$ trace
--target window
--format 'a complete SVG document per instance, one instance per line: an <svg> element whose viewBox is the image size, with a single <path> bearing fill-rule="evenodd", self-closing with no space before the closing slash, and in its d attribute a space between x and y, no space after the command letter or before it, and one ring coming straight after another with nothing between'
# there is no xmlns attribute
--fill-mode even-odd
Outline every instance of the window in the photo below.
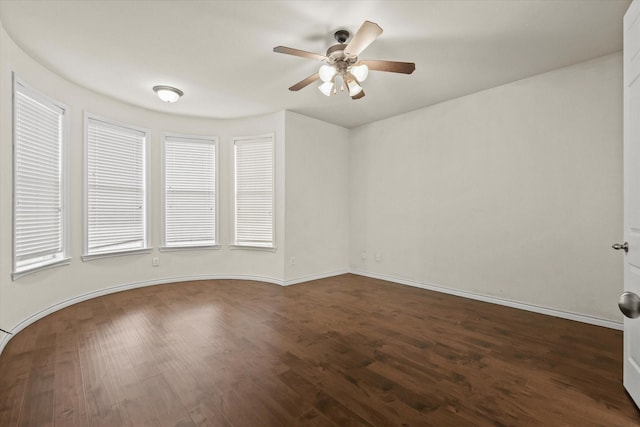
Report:
<svg viewBox="0 0 640 427"><path fill-rule="evenodd" d="M147 250L147 235L146 164L148 131L133 126L116 124L94 116L87 115L85 120L86 166L86 203L85 210L86 231L84 260L94 257L133 251Z"/></svg>
<svg viewBox="0 0 640 427"><path fill-rule="evenodd" d="M177 248L215 246L217 242L217 225L216 156L217 139L212 138L173 136L165 136L164 141L163 159L164 183L164 230L163 247L168 248Z"/></svg>
<svg viewBox="0 0 640 427"><path fill-rule="evenodd" d="M233 244L238 246L262 248L274 248L274 139L273 135L266 136L234 139L234 233Z"/></svg>
<svg viewBox="0 0 640 427"><path fill-rule="evenodd" d="M14 77L14 177L13 181L14 201L14 279L28 272L45 267L68 262L67 239L66 167L67 108L33 90Z"/></svg>

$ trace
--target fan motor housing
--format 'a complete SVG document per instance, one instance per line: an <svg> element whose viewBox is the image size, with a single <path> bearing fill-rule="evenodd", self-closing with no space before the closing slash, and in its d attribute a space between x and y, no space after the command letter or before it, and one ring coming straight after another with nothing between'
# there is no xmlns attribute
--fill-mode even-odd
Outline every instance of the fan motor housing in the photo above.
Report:
<svg viewBox="0 0 640 427"><path fill-rule="evenodd" d="M326 52L326 56L329 60L328 63L332 65L340 62L344 62L348 65L354 64L357 60L357 56L349 56L345 55L344 50L347 46L347 44L340 43L330 47Z"/></svg>

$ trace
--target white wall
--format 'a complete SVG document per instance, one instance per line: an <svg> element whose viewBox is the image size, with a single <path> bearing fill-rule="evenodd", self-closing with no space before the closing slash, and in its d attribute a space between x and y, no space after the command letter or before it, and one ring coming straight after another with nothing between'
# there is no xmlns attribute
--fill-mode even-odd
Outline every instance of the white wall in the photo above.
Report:
<svg viewBox="0 0 640 427"><path fill-rule="evenodd" d="M282 112L265 116L233 120L219 120L185 117L146 110L116 101L77 86L42 67L17 47L0 25L0 88L3 95L0 100L0 211L0 328L17 331L43 314L77 300L111 291L115 288L169 282L173 280L225 277L256 279L281 284L294 283L305 279L343 273L348 270L348 187L348 130L294 113ZM71 264L34 273L12 281L12 133L11 114L12 72L35 89L68 106L70 115L70 184ZM157 248L150 254L120 256L83 262L80 258L83 246L83 116L85 111L120 122L132 124L150 129L150 212L151 246ZM161 200L160 139L163 132L219 136L219 195L220 249L158 252L161 236ZM276 194L276 251L230 249L231 235L231 161L233 137L265 134L275 132ZM159 257L160 267L151 267L152 257ZM289 263L292 256L296 258L295 266ZM285 153L292 163L285 165ZM0 352L6 340L0 342Z"/></svg>
<svg viewBox="0 0 640 427"><path fill-rule="evenodd" d="M120 285L157 283L192 277L238 277L257 278L285 284L351 270L419 285L429 284L617 321L621 319L615 304L622 289L622 257L609 246L622 238L622 84L621 55L619 53L350 130L288 112L236 120L190 118L140 109L78 87L40 66L15 45L0 26L0 257L0 328L18 329L48 309L83 296L100 293ZM151 129L151 246L160 244L160 134L165 131L218 136L220 152L220 213L222 249L211 251L159 252L82 262L82 159L83 147L82 124L84 111ZM11 71L34 88L71 107L71 265L38 272L12 282L12 176ZM229 179L232 137L270 133L276 134L276 252L230 250L229 236L231 184ZM160 267L151 267L151 257L160 257Z"/></svg>
<svg viewBox="0 0 640 427"><path fill-rule="evenodd" d="M192 277L247 277L284 283L285 208L284 179L284 112L265 116L234 120L218 120L182 117L140 109L97 94L74 85L42 67L22 52L1 29L0 100L0 270L0 328L11 329L18 327L32 315L79 296L100 292L111 287L136 283L152 283ZM33 88L67 105L70 110L70 137L71 265L40 271L12 281L12 134L11 115L12 71ZM150 195L151 246L156 248L152 254L120 256L83 262L80 258L83 246L83 115L85 111L121 122L133 124L150 129ZM160 135L166 131L187 134L219 136L219 189L221 249L157 252L160 241ZM227 246L230 242L231 190L230 169L232 140L234 136L258 135L275 132L276 158L276 237L277 251L232 250ZM151 257L160 257L160 267L152 267Z"/></svg>
<svg viewBox="0 0 640 427"><path fill-rule="evenodd" d="M285 277L289 283L320 276L332 275L348 272L348 196L349 130L292 112L286 112L285 128L286 141L286 232ZM294 257L295 265L291 264Z"/></svg>
<svg viewBox="0 0 640 427"><path fill-rule="evenodd" d="M371 275L383 275L418 285L433 285L616 321L621 319L616 304L622 289L622 255L610 249L610 245L621 240L622 230L622 53L618 53L544 74L354 129L351 133L350 176L350 268ZM376 262L375 253L380 253L382 261Z"/></svg>

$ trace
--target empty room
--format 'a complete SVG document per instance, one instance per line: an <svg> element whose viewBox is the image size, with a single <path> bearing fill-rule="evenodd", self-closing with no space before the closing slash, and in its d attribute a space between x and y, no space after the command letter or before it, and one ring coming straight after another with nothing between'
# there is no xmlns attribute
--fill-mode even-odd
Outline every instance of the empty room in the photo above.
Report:
<svg viewBox="0 0 640 427"><path fill-rule="evenodd" d="M640 116L640 0L434 0L340 1L0 0L0 426L640 426Z"/></svg>

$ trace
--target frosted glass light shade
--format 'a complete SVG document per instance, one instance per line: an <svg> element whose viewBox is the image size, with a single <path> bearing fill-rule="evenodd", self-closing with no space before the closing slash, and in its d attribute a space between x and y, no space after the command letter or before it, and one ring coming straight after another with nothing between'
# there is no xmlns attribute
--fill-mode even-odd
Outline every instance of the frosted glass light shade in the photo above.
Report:
<svg viewBox="0 0 640 427"><path fill-rule="evenodd" d="M357 65L352 67L350 71L351 74L360 82L361 82L365 81L368 75L368 66L364 64L360 65Z"/></svg>
<svg viewBox="0 0 640 427"><path fill-rule="evenodd" d="M354 80L350 80L347 84L349 89L349 92L350 96L354 96L361 92L362 91L362 87Z"/></svg>
<svg viewBox="0 0 640 427"><path fill-rule="evenodd" d="M335 76L336 72L336 68L333 66L325 64L321 66L318 73L320 78L323 82L330 82L333 77Z"/></svg>
<svg viewBox="0 0 640 427"><path fill-rule="evenodd" d="M331 90L333 89L334 83L330 81L329 81L321 84L318 88L324 95L329 96L331 95Z"/></svg>
<svg viewBox="0 0 640 427"><path fill-rule="evenodd" d="M160 99L165 102L170 103L176 102L184 93L180 90L176 88L169 86L154 86L153 89L157 94Z"/></svg>

